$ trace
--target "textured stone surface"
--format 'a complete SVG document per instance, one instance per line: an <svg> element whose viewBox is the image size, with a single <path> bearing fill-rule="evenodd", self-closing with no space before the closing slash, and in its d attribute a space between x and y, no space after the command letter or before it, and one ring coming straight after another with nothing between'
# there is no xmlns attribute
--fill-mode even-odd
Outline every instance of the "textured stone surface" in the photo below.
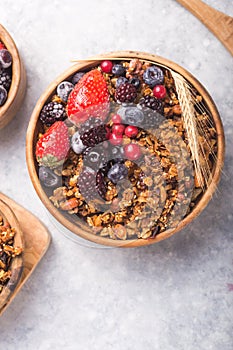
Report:
<svg viewBox="0 0 233 350"><path fill-rule="evenodd" d="M47 254L17 297L0 320L1 349L12 350L88 349L141 350L231 350L233 346L233 294L231 286L233 282L233 201L232 197L233 179L233 124L232 113L233 59L217 39L195 18L173 0L141 1L117 0L51 1L1 0L0 21L14 37L25 63L28 76L28 85L25 103L12 123L0 132L0 149L1 171L0 191L10 196L40 217L52 233L53 241ZM71 64L70 59L83 58L100 53L119 49L134 49L158 54L177 62L194 74L205 86L215 101L223 120L226 136L226 159L224 173L216 195L206 209L193 224L173 237L154 246L138 249L125 250L117 249L95 249L74 243L62 234L51 220L37 196L29 179L25 158L25 135L30 115L37 100L49 83ZM232 1L207 0L209 4L233 16Z"/></svg>

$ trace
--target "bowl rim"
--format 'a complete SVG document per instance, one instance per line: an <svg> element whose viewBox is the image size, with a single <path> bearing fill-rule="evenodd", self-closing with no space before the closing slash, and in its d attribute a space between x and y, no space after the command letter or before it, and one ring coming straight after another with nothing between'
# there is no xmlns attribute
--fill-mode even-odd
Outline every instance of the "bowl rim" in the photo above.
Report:
<svg viewBox="0 0 233 350"><path fill-rule="evenodd" d="M3 288L0 294L0 311L5 305L11 296L14 292L19 283L22 276L23 268L24 267L23 260L23 253L18 256L14 257L12 261L10 267L11 272L12 270L12 274L7 284ZM24 247L23 234L18 220L16 216L11 208L4 200L0 199L0 215L6 218L9 223L11 227L16 229L14 240L14 245L23 249Z"/></svg>
<svg viewBox="0 0 233 350"><path fill-rule="evenodd" d="M150 245L170 237L182 229L197 217L206 206L212 197L219 182L224 161L225 147L225 140L222 122L216 106L208 92L202 84L188 71L176 63L160 56L144 52L130 51L117 51L99 55L90 61L80 62L73 65L57 77L47 88L42 94L38 100L35 106L30 119L27 131L26 140L26 157L29 174L34 187L40 199L53 217L67 229L85 239L102 245L118 247L134 247ZM111 59L115 57L132 59L137 58L144 60L150 60L168 67L184 76L197 90L203 96L215 122L218 146L216 162L211 183L193 210L174 228L169 229L152 238L144 239L120 240L116 240L99 236L92 233L85 232L81 230L73 223L67 219L55 207L48 198L43 189L38 178L34 162L35 158L34 153L35 142L34 138L34 134L39 116L39 112L54 92L58 84L62 81L66 79L79 70L83 69L87 69L100 63L101 57L105 57Z"/></svg>
<svg viewBox="0 0 233 350"><path fill-rule="evenodd" d="M6 47L9 52L11 53L13 61L12 66L12 80L10 88L6 102L0 108L0 122L4 117L4 116L7 111L12 105L19 89L21 76L21 62L18 50L16 45L13 39L9 33L4 27L4 26L0 24L0 39Z"/></svg>

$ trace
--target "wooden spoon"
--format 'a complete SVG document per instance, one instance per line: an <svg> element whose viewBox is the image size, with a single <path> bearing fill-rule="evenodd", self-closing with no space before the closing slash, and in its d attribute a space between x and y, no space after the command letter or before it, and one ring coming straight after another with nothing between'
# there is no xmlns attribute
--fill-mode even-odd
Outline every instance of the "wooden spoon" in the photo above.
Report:
<svg viewBox="0 0 233 350"><path fill-rule="evenodd" d="M211 7L200 0L176 0L181 4L201 21L215 35L229 51L233 56L233 18Z"/></svg>

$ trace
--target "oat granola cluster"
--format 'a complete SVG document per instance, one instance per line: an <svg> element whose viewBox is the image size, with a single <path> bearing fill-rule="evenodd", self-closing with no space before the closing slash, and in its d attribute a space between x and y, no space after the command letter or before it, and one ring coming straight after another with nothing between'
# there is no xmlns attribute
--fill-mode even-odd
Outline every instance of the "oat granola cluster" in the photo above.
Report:
<svg viewBox="0 0 233 350"><path fill-rule="evenodd" d="M10 268L11 264L13 258L21 254L22 253L22 249L14 246L14 243L15 229L10 226L8 222L5 221L3 217L0 216L0 294L5 284L7 283L11 276L11 272Z"/></svg>
<svg viewBox="0 0 233 350"><path fill-rule="evenodd" d="M137 59L129 60L104 60L96 67L84 72L78 72L67 80L60 83L53 97L43 108L40 115L40 120L43 132L39 134L35 152L39 167L38 174L42 185L53 204L68 218L79 226L101 236L116 239L151 238L168 229L176 227L179 223L192 209L204 190L198 182L195 172L186 132L182 120L182 112L172 75L168 68ZM198 107L203 98L194 90L196 114L203 132L212 140L212 150L216 150L216 136L214 126L210 125L204 109ZM209 161L210 168L213 168L214 162L207 147L205 156Z"/></svg>

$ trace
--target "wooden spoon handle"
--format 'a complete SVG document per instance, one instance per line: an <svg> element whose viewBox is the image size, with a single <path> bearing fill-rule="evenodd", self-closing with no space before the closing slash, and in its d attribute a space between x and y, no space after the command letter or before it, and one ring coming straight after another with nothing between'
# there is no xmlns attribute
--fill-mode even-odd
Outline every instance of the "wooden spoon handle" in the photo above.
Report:
<svg viewBox="0 0 233 350"><path fill-rule="evenodd" d="M202 23L206 25L207 28L213 32L213 33L222 43L229 51L233 56L233 18L219 11L214 9L200 0L176 0L199 19Z"/></svg>

